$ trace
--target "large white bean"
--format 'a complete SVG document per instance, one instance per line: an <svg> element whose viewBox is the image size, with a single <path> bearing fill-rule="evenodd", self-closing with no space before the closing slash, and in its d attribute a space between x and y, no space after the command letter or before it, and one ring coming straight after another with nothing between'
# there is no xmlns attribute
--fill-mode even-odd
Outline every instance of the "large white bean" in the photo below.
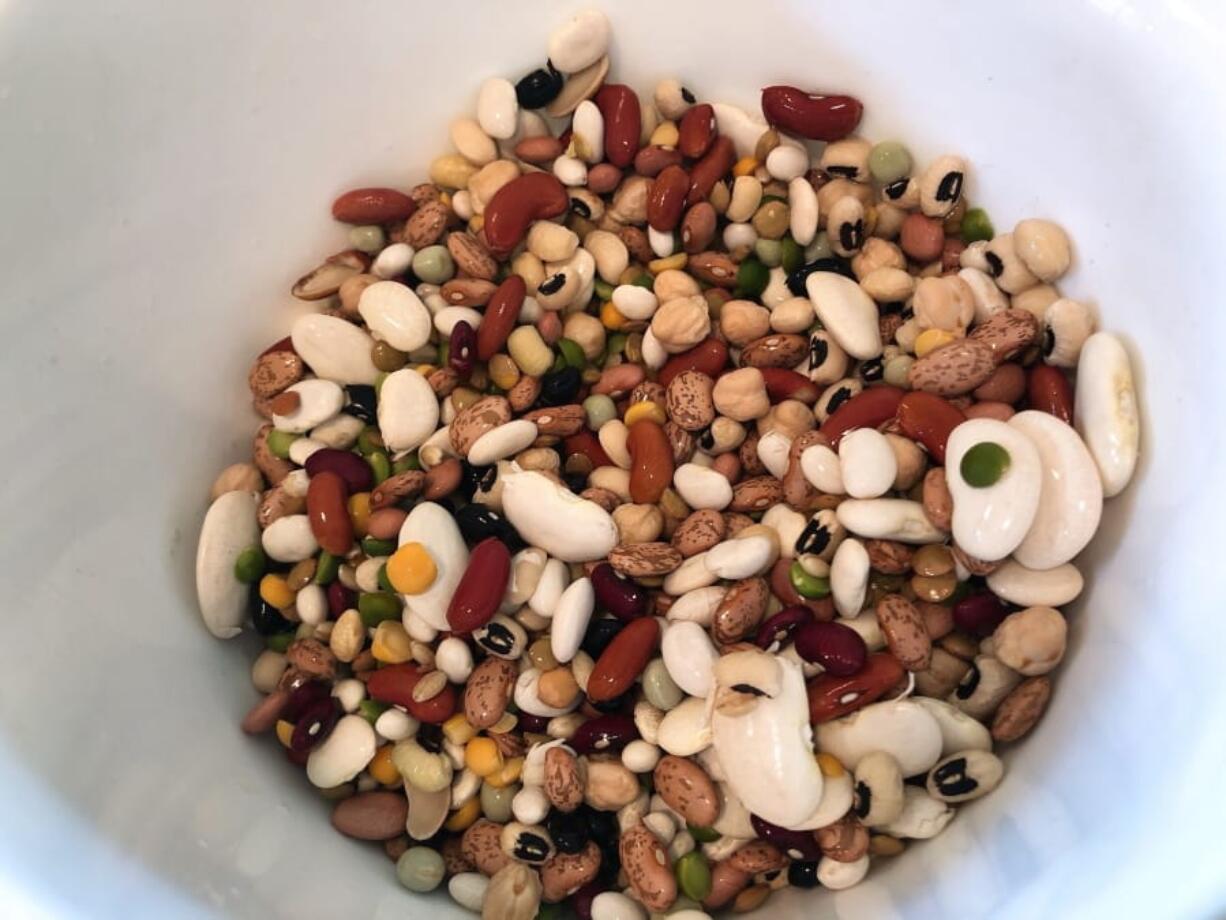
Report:
<svg viewBox="0 0 1226 920"><path fill-rule="evenodd" d="M273 426L278 430L293 433L303 433L327 421L340 412L345 400L344 390L336 383L329 380L315 378L301 381L288 388L286 392L294 392L299 398L298 406L291 412L283 415L274 413L272 417Z"/></svg>
<svg viewBox="0 0 1226 920"><path fill-rule="evenodd" d="M676 622L687 621L694 622L705 628L709 627L715 612L728 590L722 586L712 585L691 590L678 598L669 608L666 614L667 620Z"/></svg>
<svg viewBox="0 0 1226 920"><path fill-rule="evenodd" d="M801 470L808 482L815 488L824 493L835 495L845 494L846 490L844 486L839 455L826 445L818 444L806 448L800 455Z"/></svg>
<svg viewBox="0 0 1226 920"><path fill-rule="evenodd" d="M413 368L403 368L388 375L381 386L377 411L379 427L387 447L393 451L406 451L420 447L435 431L439 421L439 407L437 398L425 377Z"/></svg>
<svg viewBox="0 0 1226 920"><path fill-rule="evenodd" d="M590 100L583 100L575 110L572 117L572 142L579 157L589 164L600 163L604 156L604 119L598 107Z"/></svg>
<svg viewBox="0 0 1226 920"><path fill-rule="evenodd" d="M763 119L733 104L716 102L711 104L716 118L718 133L728 137L733 141L738 157L749 156L754 152L757 142L769 127Z"/></svg>
<svg viewBox="0 0 1226 920"><path fill-rule="evenodd" d="M664 715L658 726L656 743L668 753L683 757L692 756L711 745L712 735L710 716L706 698L690 697Z"/></svg>
<svg viewBox="0 0 1226 920"><path fill-rule="evenodd" d="M836 510L836 518L849 532L865 538L887 539L916 544L944 542L948 535L933 525L926 516L920 503L904 499L877 498L864 500L850 499L841 502Z"/></svg>
<svg viewBox="0 0 1226 920"><path fill-rule="evenodd" d="M692 621L674 621L665 630L661 646L662 657L669 675L681 690L693 697L708 697L712 684L712 669L719 656L704 626Z"/></svg>
<svg viewBox="0 0 1226 920"><path fill-rule="evenodd" d="M815 238L819 221L819 207L817 195L812 185L804 175L791 179L788 188L788 198L790 214L790 231L794 240L802 247L807 247Z"/></svg>
<svg viewBox="0 0 1226 920"><path fill-rule="evenodd" d="M569 562L583 562L604 558L618 542L617 528L611 516L598 505L581 498L535 471L525 471L505 475L502 499L504 514L526 541L545 550L553 557Z"/></svg>
<svg viewBox="0 0 1226 920"><path fill-rule="evenodd" d="M312 557L320 548L313 534L308 516L304 514L285 515L272 523L264 530L261 541L265 553L272 559L279 562L295 563Z"/></svg>
<svg viewBox="0 0 1226 920"><path fill-rule="evenodd" d="M565 74L576 73L596 62L607 53L611 32L611 27L607 16L599 10L587 9L578 13L551 33L548 43L548 57L554 68Z"/></svg>
<svg viewBox="0 0 1226 920"><path fill-rule="evenodd" d="M358 384L373 385L379 373L371 358L373 339L359 327L340 318L319 314L308 314L297 318L291 329L291 341L296 352L318 377L330 380L342 385Z"/></svg>
<svg viewBox="0 0 1226 920"><path fill-rule="evenodd" d="M1140 421L1130 359L1121 341L1111 333L1099 332L1089 337L1082 348L1078 366L1077 395L1074 411L1075 427L1083 438L1098 467L1105 497L1115 496L1126 487L1135 470L1139 451Z"/></svg>
<svg viewBox="0 0 1226 920"><path fill-rule="evenodd" d="M856 499L871 499L883 495L892 488L897 472L896 454L885 436L874 428L859 428L849 432L842 437L839 446L840 471L842 482L847 494Z"/></svg>
<svg viewBox="0 0 1226 920"><path fill-rule="evenodd" d="M816 739L819 750L832 754L853 771L861 758L874 751L883 751L895 757L906 776L918 775L928 770L939 759L941 751L941 734L939 726L930 713L909 699L871 704L850 715L821 724L816 727Z"/></svg>
<svg viewBox="0 0 1226 920"><path fill-rule="evenodd" d="M578 652L594 609L595 598L592 584L589 578L584 577L575 581L563 591L554 608L550 633L551 651L558 663L566 663L572 660Z"/></svg>
<svg viewBox="0 0 1226 920"><path fill-rule="evenodd" d="M789 455L792 439L783 432L778 430L772 430L760 437L757 447L758 457L771 475L778 479L783 479L789 464Z"/></svg>
<svg viewBox="0 0 1226 920"><path fill-rule="evenodd" d="M474 465L488 465L511 456L527 448L535 441L538 431L536 424L526 419L514 419L482 434L471 446L468 455L468 462Z"/></svg>
<svg viewBox="0 0 1226 920"><path fill-rule="evenodd" d="M806 278L806 291L813 304L816 314L830 334L847 353L862 360L877 357L882 351L877 308L871 298L855 281L833 272L816 271Z"/></svg>
<svg viewBox="0 0 1226 920"><path fill-rule="evenodd" d="M963 422L953 429L947 442L945 466L948 486L953 502L952 532L957 545L974 558L991 561L1004 558L1014 551L1026 536L1038 510L1042 471L1038 452L1029 438L1018 429L996 419L978 418ZM972 448L982 443L996 443L1009 454L1008 467L996 482L986 487L975 487L966 482L961 473L962 458Z"/></svg>
<svg viewBox="0 0 1226 920"><path fill-rule="evenodd" d="M397 281L380 281L366 287L359 296L358 310L370 330L378 337L400 351L409 352L421 347L429 341L431 330L431 319L430 312L411 288Z"/></svg>
<svg viewBox="0 0 1226 920"><path fill-rule="evenodd" d="M1069 562L1049 569L1037 570L1028 568L1014 559L1005 562L987 577L988 587L1001 599L1021 607L1043 606L1059 607L1071 602L1079 595L1084 585L1084 579L1076 567Z"/></svg>
<svg viewBox="0 0 1226 920"><path fill-rule="evenodd" d="M199 608L205 625L215 637L225 639L239 635L246 615L250 588L235 577L234 570L235 562L244 549L254 545L261 539L257 520L258 494L253 492L232 491L221 494L210 506L202 524L196 555L196 583Z"/></svg>
<svg viewBox="0 0 1226 920"><path fill-rule="evenodd" d="M856 617L860 612L866 596L871 565L867 550L861 542L854 538L847 538L840 544L833 557L830 568L830 586L834 604L840 616L846 618Z"/></svg>
<svg viewBox="0 0 1226 920"><path fill-rule="evenodd" d="M706 553L702 552L690 557L683 562L681 566L665 576L662 588L666 594L677 596L714 584L719 579L705 564Z"/></svg>
<svg viewBox="0 0 1226 920"><path fill-rule="evenodd" d="M915 695L912 700L924 708L936 721L940 729L942 740L941 758L959 751L970 750L992 751L993 744L990 731L985 725L945 701Z"/></svg>
<svg viewBox="0 0 1226 920"><path fill-rule="evenodd" d="M505 79L496 77L485 80L479 89L477 104L477 119L481 128L489 137L500 140L511 138L515 134L518 124L518 103L514 85Z"/></svg>
<svg viewBox="0 0 1226 920"><path fill-rule="evenodd" d="M726 540L707 551L704 555L704 564L712 574L721 579L736 580L747 578L762 572L774 561L774 543L767 534L758 533L738 539Z"/></svg>
<svg viewBox="0 0 1226 920"><path fill-rule="evenodd" d="M566 563L558 559L548 559L544 564L536 585L527 602L529 607L540 616L548 618L555 616L562 597L569 583L569 571Z"/></svg>

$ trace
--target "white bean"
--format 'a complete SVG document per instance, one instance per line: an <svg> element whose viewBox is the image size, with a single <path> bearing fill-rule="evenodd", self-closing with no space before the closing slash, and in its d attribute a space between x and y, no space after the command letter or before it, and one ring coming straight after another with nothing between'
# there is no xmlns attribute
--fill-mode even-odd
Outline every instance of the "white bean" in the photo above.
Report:
<svg viewBox="0 0 1226 920"><path fill-rule="evenodd" d="M477 119L481 128L491 139L509 139L515 134L518 123L518 104L514 85L504 78L489 78L483 82L479 90L477 104Z"/></svg>
<svg viewBox="0 0 1226 920"><path fill-rule="evenodd" d="M369 328L375 335L400 351L410 352L428 343L431 332L431 314L416 293L410 287L395 281L378 281L365 288L359 298L358 311Z"/></svg>
<svg viewBox="0 0 1226 920"><path fill-rule="evenodd" d="M617 542L617 529L610 515L601 506L581 498L535 471L523 471L505 476L502 497L504 514L526 541L545 550L553 557L569 562L582 562L604 558Z"/></svg>
<svg viewBox="0 0 1226 920"><path fill-rule="evenodd" d="M329 789L351 780L368 765L375 755L376 741L375 730L363 716L350 714L344 716L336 723L328 737L308 756L306 767L307 777L314 786L323 789Z"/></svg>
<svg viewBox="0 0 1226 920"><path fill-rule="evenodd" d="M234 576L234 564L241 552L261 539L257 521L258 495L253 492L231 491L222 494L210 505L201 528L196 557L196 587L201 616L210 632L219 639L233 638L241 633L241 625L246 617L250 588Z"/></svg>
<svg viewBox="0 0 1226 920"><path fill-rule="evenodd" d="M712 685L712 669L719 656L705 628L695 621L673 621L665 630L661 646L661 653L670 677L684 692L693 697L705 697L709 695Z"/></svg>
<svg viewBox="0 0 1226 920"><path fill-rule="evenodd" d="M313 534L308 516L304 514L282 516L264 530L261 541L265 553L275 561L294 563L310 558L319 550L319 546Z"/></svg>
<svg viewBox="0 0 1226 920"><path fill-rule="evenodd" d="M402 595L408 610L417 616L411 618L406 614L404 624L414 638L412 623L422 623L434 630L450 630L446 614L452 595L468 564L468 548L453 517L448 510L433 502L419 502L409 513L402 525L398 538L398 546L417 541L426 547L437 569L436 579L424 592L413 595Z"/></svg>
<svg viewBox="0 0 1226 920"><path fill-rule="evenodd" d="M807 481L815 488L822 492L833 495L841 495L845 493L839 456L829 447L823 444L817 444L805 449L800 456L801 469Z"/></svg>
<svg viewBox="0 0 1226 920"><path fill-rule="evenodd" d="M1085 442L1099 469L1105 497L1111 497L1122 491L1131 479L1138 459L1140 428L1137 402L1129 356L1120 339L1108 333L1100 332L1089 337L1083 345L1078 366L1077 393L1074 410L1075 425Z"/></svg>
<svg viewBox="0 0 1226 920"><path fill-rule="evenodd" d="M590 579L585 577L576 580L563 591L555 606L550 632L551 651L558 663L567 663L576 656L594 610L595 600L594 590Z"/></svg>
<svg viewBox="0 0 1226 920"><path fill-rule="evenodd" d="M848 354L863 360L879 356L882 351L877 307L865 291L855 281L833 272L818 271L810 274L806 280L806 291L817 315L829 333Z"/></svg>
<svg viewBox="0 0 1226 920"><path fill-rule="evenodd" d="M291 340L295 350L318 377L344 385L356 384L373 385L379 373L371 360L372 338L357 326L340 318L319 314L308 314L298 318L291 328Z"/></svg>
<svg viewBox="0 0 1226 920"><path fill-rule="evenodd" d="M578 72L599 60L607 52L611 33L611 27L607 16L599 10L587 9L578 13L551 33L548 43L548 57L553 66L563 73L569 74Z"/></svg>
<svg viewBox="0 0 1226 920"><path fill-rule="evenodd" d="M848 495L858 499L870 499L883 495L892 488L897 472L896 456L885 435L872 428L859 428L844 434L839 445L839 452L841 479Z"/></svg>
<svg viewBox="0 0 1226 920"><path fill-rule="evenodd" d="M830 578L831 592L836 609L841 617L848 618L856 617L860 612L866 596L871 565L867 551L859 539L847 538L840 544L831 561Z"/></svg>

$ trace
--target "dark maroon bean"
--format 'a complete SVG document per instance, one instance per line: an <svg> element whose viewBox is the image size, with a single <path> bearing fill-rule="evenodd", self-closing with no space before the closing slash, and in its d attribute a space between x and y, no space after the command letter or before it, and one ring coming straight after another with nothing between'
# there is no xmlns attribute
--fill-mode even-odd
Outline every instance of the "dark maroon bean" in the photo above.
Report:
<svg viewBox="0 0 1226 920"><path fill-rule="evenodd" d="M289 747L295 752L310 751L327 738L339 718L340 712L335 700L329 697L313 703L302 712L295 723Z"/></svg>
<svg viewBox="0 0 1226 920"><path fill-rule="evenodd" d="M635 582L618 574L609 563L602 563L593 570L591 576L592 585L598 606L608 610L620 620L628 622L646 615L650 604L650 598L647 590Z"/></svg>
<svg viewBox="0 0 1226 920"><path fill-rule="evenodd" d="M966 596L954 606L952 612L954 622L959 629L977 636L986 636L992 633L1008 613L1007 608L995 595L989 592L982 592Z"/></svg>
<svg viewBox="0 0 1226 920"><path fill-rule="evenodd" d="M755 639L756 645L765 650L777 650L786 644L800 626L813 621L813 615L809 608L797 605L784 608L764 621L759 628Z"/></svg>
<svg viewBox="0 0 1226 920"><path fill-rule="evenodd" d="M303 713L307 711L322 701L331 701L329 684L316 680L308 680L295 688L291 694L280 717L290 722L297 722Z"/></svg>
<svg viewBox="0 0 1226 920"><path fill-rule="evenodd" d="M337 579L328 587L327 596L330 614L332 619L338 618L347 610L356 606L356 596Z"/></svg>
<svg viewBox="0 0 1226 920"><path fill-rule="evenodd" d="M463 379L467 379L471 373L476 355L476 334L474 329L467 321L461 320L453 326L449 340L448 362L451 369L455 371Z"/></svg>
<svg viewBox="0 0 1226 920"><path fill-rule="evenodd" d="M819 664L829 673L835 676L850 676L859 672L864 666L867 656L867 649L863 639L854 629L837 622L815 622L802 625L797 629L794 639L796 651L806 661Z"/></svg>
<svg viewBox="0 0 1226 920"><path fill-rule="evenodd" d="M571 896L570 901L573 910L579 920L591 920L591 904L597 896L610 888L598 878L581 887Z"/></svg>
<svg viewBox="0 0 1226 920"><path fill-rule="evenodd" d="M348 486L350 493L368 491L373 485L373 475L370 465L359 455L350 451L331 448L321 448L307 458L304 467L309 477L325 471L336 473Z"/></svg>
<svg viewBox="0 0 1226 920"><path fill-rule="evenodd" d="M759 838L771 842L793 859L820 859L821 851L812 831L800 831L787 829L768 822L756 815L750 814L751 824Z"/></svg>
<svg viewBox="0 0 1226 920"><path fill-rule="evenodd" d="M619 751L632 741L639 737L633 718L622 714L605 714L581 724L569 741L570 746L579 754L603 753Z"/></svg>
<svg viewBox="0 0 1226 920"><path fill-rule="evenodd" d="M545 717L533 715L529 713L521 711L518 715L517 727L520 731L541 734L545 734L549 720Z"/></svg>

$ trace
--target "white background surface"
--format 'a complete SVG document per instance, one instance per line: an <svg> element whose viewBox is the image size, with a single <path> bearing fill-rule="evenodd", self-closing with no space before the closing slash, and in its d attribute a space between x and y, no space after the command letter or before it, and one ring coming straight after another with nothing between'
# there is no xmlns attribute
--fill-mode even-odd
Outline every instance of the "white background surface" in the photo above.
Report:
<svg viewBox="0 0 1226 920"><path fill-rule="evenodd" d="M387 859L329 829L326 809L270 744L246 740L236 725L255 695L247 678L254 642L216 643L197 621L190 587L195 534L215 471L247 454L246 373L251 357L290 326L290 282L345 241L327 206L341 189L372 183L411 187L445 144L448 118L469 108L484 75L519 76L543 61L547 31L577 4L352 2L68 2L0 0L0 597L0 912L12 916L179 916L216 911L243 917L423 917L426 905L398 887ZM1003 230L1025 215L1058 218L1076 240L1078 272L1063 288L1093 300L1139 354L1146 424L1140 482L1108 506L1102 536L1084 562L1092 585L1074 617L1073 645L1045 722L1011 758L1003 788L963 812L939 840L917 846L854 890L770 901L771 916L800 916L815 908L844 917L1210 917L1226 909L1226 859L1221 841L1226 729L1221 543L1223 444L1221 221L1226 208L1223 15L1210 3L1061 2L1018 4L759 2L748 4L621 2L609 7L615 28L614 77L642 89L676 73L703 98L755 105L759 86L778 81L854 92L867 102L866 136L905 139L922 160L949 149L972 161L971 194ZM434 916L460 912L439 897Z"/></svg>

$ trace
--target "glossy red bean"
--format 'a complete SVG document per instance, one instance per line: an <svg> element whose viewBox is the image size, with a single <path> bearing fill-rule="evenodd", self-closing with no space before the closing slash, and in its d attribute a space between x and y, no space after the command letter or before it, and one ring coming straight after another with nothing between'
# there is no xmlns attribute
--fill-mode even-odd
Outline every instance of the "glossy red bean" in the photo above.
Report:
<svg viewBox="0 0 1226 920"><path fill-rule="evenodd" d="M684 156L695 159L702 157L710 147L716 137L716 121L713 107L706 103L701 103L688 108L680 120L678 148Z"/></svg>
<svg viewBox="0 0 1226 920"><path fill-rule="evenodd" d="M619 751L632 741L640 736L632 717L626 715L614 713L599 716L581 724L567 743L579 754L610 753Z"/></svg>
<svg viewBox="0 0 1226 920"><path fill-rule="evenodd" d="M674 470L674 459L672 447L667 434L661 424L649 419L641 419L630 426L626 447L631 459L629 489L633 501L642 504L655 504L672 482Z"/></svg>
<svg viewBox="0 0 1226 920"><path fill-rule="evenodd" d="M503 185L494 195L487 205L484 214L483 233L490 252L501 259L507 257L526 235L529 225L535 220L556 217L568 211L570 199L566 189L552 173L534 172L522 175Z"/></svg>
<svg viewBox="0 0 1226 920"><path fill-rule="evenodd" d="M767 122L787 133L821 141L834 141L845 137L854 131L862 116L863 106L856 98L844 95L823 95L807 93L795 86L775 85L762 89L761 106Z"/></svg>
<svg viewBox="0 0 1226 920"><path fill-rule="evenodd" d="M658 645L660 629L656 619L644 617L631 622L619 632L600 655L588 679L587 697L594 702L611 700L627 691L646 667Z"/></svg>
<svg viewBox="0 0 1226 920"><path fill-rule="evenodd" d="M618 187L623 177L622 170L608 162L597 164L589 169L587 183L588 190L596 194L603 195L611 192Z"/></svg>
<svg viewBox="0 0 1226 920"><path fill-rule="evenodd" d="M373 486L373 475L370 465L359 455L351 451L332 448L321 448L310 455L303 466L310 478L326 471L334 473L341 477L351 493L367 491Z"/></svg>
<svg viewBox="0 0 1226 920"><path fill-rule="evenodd" d="M897 417L901 433L923 445L938 463L944 464L946 444L951 431L966 418L965 414L945 399L937 395L923 391L911 391L904 395L898 404Z"/></svg>
<svg viewBox="0 0 1226 920"><path fill-rule="evenodd" d="M353 608L356 604L356 594L337 579L328 586L327 593L328 606L331 619L336 619L348 609Z"/></svg>
<svg viewBox="0 0 1226 920"><path fill-rule="evenodd" d="M476 334L471 325L466 321L460 320L453 326L449 339L448 362L449 367L457 373L461 379L467 379L472 371L476 355Z"/></svg>
<svg viewBox="0 0 1226 920"><path fill-rule="evenodd" d="M310 478L306 498L306 505L312 532L320 546L334 556L345 556L353 545L354 536L352 523L347 510L348 490L344 479L335 472L324 470Z"/></svg>
<svg viewBox="0 0 1226 920"><path fill-rule="evenodd" d="M334 699L330 697L316 701L302 711L295 722L289 746L295 752L309 751L316 747L328 737L339 718L341 712Z"/></svg>
<svg viewBox="0 0 1226 920"><path fill-rule="evenodd" d="M706 154L692 166L689 172L690 184L685 204L691 206L706 199L716 183L728 175L736 161L735 147L730 137L718 136Z"/></svg>
<svg viewBox="0 0 1226 920"><path fill-rule="evenodd" d="M803 605L793 605L784 608L766 619L760 626L755 638L755 644L765 650L778 650L786 644L799 627L805 624L814 622L812 611Z"/></svg>
<svg viewBox="0 0 1226 920"><path fill-rule="evenodd" d="M593 100L603 116L604 128L604 157L617 168L625 168L631 165L639 148L641 129L641 111L637 94L626 85L606 83L597 93Z"/></svg>
<svg viewBox="0 0 1226 920"><path fill-rule="evenodd" d="M751 813L750 822L758 837L773 844L793 859L815 860L821 857L821 850L812 831L800 831L787 829L771 823Z"/></svg>
<svg viewBox="0 0 1226 920"><path fill-rule="evenodd" d="M379 668L372 672L367 682L367 691L372 699L404 707L412 716L423 722L439 725L455 713L457 702L457 694L454 685L449 683L436 696L424 701L415 701L412 696L413 689L423 675L422 670L414 663L404 663Z"/></svg>
<svg viewBox="0 0 1226 920"><path fill-rule="evenodd" d="M868 427L875 428L895 417L904 391L894 386L874 386L854 396L828 417L819 430L831 441L832 447L836 447L843 434L855 428Z"/></svg>
<svg viewBox="0 0 1226 920"><path fill-rule="evenodd" d="M608 457L595 434L587 428L565 438L563 442L564 450L567 457L577 454L587 457L592 464L593 468L613 465L612 460Z"/></svg>
<svg viewBox="0 0 1226 920"><path fill-rule="evenodd" d="M821 391L808 377L793 370L779 367L759 367L765 382L767 393L772 403L776 403L786 399L796 400L811 405L817 401Z"/></svg>
<svg viewBox="0 0 1226 920"><path fill-rule="evenodd" d="M477 358L482 361L487 361L501 350L516 323L526 295L526 285L522 276L513 273L505 279L494 292L486 306L481 323L477 331Z"/></svg>
<svg viewBox="0 0 1226 920"><path fill-rule="evenodd" d="M686 370L697 370L714 379L719 376L728 361L728 350L726 344L716 338L707 338L693 347L672 357L660 370L657 379L661 386L667 387L677 375Z"/></svg>
<svg viewBox="0 0 1226 920"><path fill-rule="evenodd" d="M1044 364L1038 364L1029 370L1027 382L1027 394L1030 408L1039 410L1055 416L1068 424L1072 424L1074 398L1072 387L1066 374L1060 368Z"/></svg>
<svg viewBox="0 0 1226 920"><path fill-rule="evenodd" d="M388 188L361 188L344 193L333 202L332 215L336 220L356 225L383 224L406 219L416 211L416 205L412 198L396 190Z"/></svg>
<svg viewBox="0 0 1226 920"><path fill-rule="evenodd" d="M680 221L685 207L687 195L690 185L690 177L682 166L667 166L653 181L647 198L647 217L649 225L655 230L668 233L674 230Z"/></svg>
<svg viewBox="0 0 1226 920"><path fill-rule="evenodd" d="M650 596L647 590L636 582L619 574L607 563L600 563L593 570L590 576L598 608L607 610L619 619L625 622L637 619L647 614L650 606Z"/></svg>
<svg viewBox="0 0 1226 920"><path fill-rule="evenodd" d="M510 554L506 545L496 537L488 537L472 549L467 566L452 596L447 613L447 621L455 633L466 634L486 624L495 614L504 594L510 573Z"/></svg>
<svg viewBox="0 0 1226 920"><path fill-rule="evenodd" d="M662 170L671 165L681 165L683 158L679 150L674 148L651 145L641 149L635 157L634 168L638 174L651 178L657 177ZM590 186L590 172L589 174L589 188Z"/></svg>
<svg viewBox="0 0 1226 920"><path fill-rule="evenodd" d="M850 676L856 674L864 667L867 656L867 648L863 639L854 629L838 622L812 622L801 625L795 632L794 643L797 653L807 661L821 665L827 673L836 676Z"/></svg>
<svg viewBox="0 0 1226 920"><path fill-rule="evenodd" d="M1009 613L1005 604L991 592L985 591L971 594L963 598L954 605L952 611L954 625L963 631L981 637L989 636Z"/></svg>
<svg viewBox="0 0 1226 920"><path fill-rule="evenodd" d="M881 652L869 656L864 668L858 674L848 677L842 677L830 674L822 674L809 681L807 691L811 723L818 724L848 714L878 699L903 679L905 672L896 658L889 653Z"/></svg>

